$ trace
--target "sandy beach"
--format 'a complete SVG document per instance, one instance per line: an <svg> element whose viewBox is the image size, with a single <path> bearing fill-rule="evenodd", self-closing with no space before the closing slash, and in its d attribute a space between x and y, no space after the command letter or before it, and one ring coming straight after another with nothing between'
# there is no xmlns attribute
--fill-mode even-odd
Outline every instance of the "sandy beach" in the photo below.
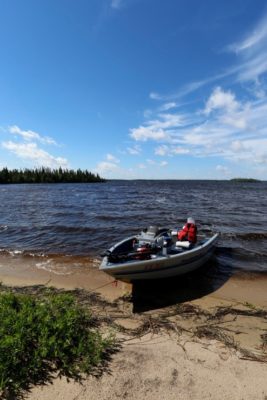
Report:
<svg viewBox="0 0 267 400"><path fill-rule="evenodd" d="M19 257L2 257L0 265L0 280L3 284L21 291L36 290L43 285L68 290L80 289L79 294L83 299L86 294L98 293L97 299L91 305L92 311L101 318L109 316L111 323L109 327L103 318L102 331L112 327L122 347L112 358L106 371L99 377L88 376L82 383L55 378L52 384L33 388L27 395L28 400L43 399L65 400L102 399L106 400L119 398L132 399L235 399L240 400L267 399L267 349L263 346L262 335L267 334L267 277L260 276L231 277L212 289L210 285L206 285L204 290L199 290L195 277L183 281L179 289L179 284L153 285L145 290L144 286L137 287L116 281L98 270L98 260L88 259L88 266L84 269L75 268L75 272L65 274L38 267L29 259L24 266Z"/></svg>

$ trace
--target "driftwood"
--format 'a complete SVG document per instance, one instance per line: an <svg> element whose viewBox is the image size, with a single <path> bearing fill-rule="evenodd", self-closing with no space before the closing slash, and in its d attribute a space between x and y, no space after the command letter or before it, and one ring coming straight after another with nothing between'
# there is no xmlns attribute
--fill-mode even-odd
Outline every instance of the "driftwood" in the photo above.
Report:
<svg viewBox="0 0 267 400"><path fill-rule="evenodd" d="M112 302L105 301L99 294L80 289L68 290L50 288L40 285L20 287L8 287L0 284L0 292L10 291L23 294L40 297L53 293L71 293L82 306L89 307L93 311L96 326L104 325L112 328L116 331L124 334L124 338L120 340L121 343L130 341L148 334L173 333L177 335L179 345L181 345L179 339L182 334L186 334L190 340L204 339L211 340L216 340L222 343L228 348L239 352L240 358L253 361L267 362L267 327L265 332L260 335L261 343L255 351L249 350L241 346L236 340L236 336L244 332L239 329L230 329L224 326L227 323L235 321L238 316L243 316L262 319L264 323L267 323L267 311L248 305L244 305L240 309L236 306L218 307L211 312L191 303L186 303L178 304L165 308L154 313L147 313L133 314L132 309L131 296L124 296L116 301ZM127 328L117 322L122 319L136 320L138 323L138 328ZM190 328L183 326L183 321L192 321ZM229 319L225 320L228 315Z"/></svg>

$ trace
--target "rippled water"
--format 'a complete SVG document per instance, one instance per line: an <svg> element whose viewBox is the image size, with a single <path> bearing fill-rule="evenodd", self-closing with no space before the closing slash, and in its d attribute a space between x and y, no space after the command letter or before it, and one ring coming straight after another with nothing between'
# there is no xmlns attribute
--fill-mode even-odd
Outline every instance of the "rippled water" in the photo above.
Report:
<svg viewBox="0 0 267 400"><path fill-rule="evenodd" d="M212 230L220 232L220 239L217 246L215 263L217 269L221 274L239 270L245 271L267 272L267 182L249 183L241 183L214 181L112 181L104 184L12 185L0 185L0 251L2 255L46 257L50 255L81 257L96 256L111 245L128 235L137 233L143 228L151 224L174 228L181 227L188 216L194 216L200 230Z"/></svg>

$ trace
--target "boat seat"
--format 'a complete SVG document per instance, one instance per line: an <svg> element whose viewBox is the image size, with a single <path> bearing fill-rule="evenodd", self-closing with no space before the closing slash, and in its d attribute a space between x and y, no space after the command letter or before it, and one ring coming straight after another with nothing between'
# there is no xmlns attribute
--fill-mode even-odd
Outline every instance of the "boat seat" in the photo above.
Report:
<svg viewBox="0 0 267 400"><path fill-rule="evenodd" d="M189 249L191 247L191 243L188 241L177 241L175 245L177 246L175 247L181 247L187 249Z"/></svg>

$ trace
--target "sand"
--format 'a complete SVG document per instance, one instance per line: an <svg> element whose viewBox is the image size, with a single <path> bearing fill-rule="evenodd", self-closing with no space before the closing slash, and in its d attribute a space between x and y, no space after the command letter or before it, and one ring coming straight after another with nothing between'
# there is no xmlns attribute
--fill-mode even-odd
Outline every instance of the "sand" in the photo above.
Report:
<svg viewBox="0 0 267 400"><path fill-rule="evenodd" d="M32 400L69 399L89 400L97 399L110 400L114 399L181 400L188 399L192 400L207 399L230 400L267 400L267 365L239 359L237 355L233 354L226 348L216 341L193 342L187 343L185 338L184 349L177 345L176 338L163 335L148 335L143 338L124 345L122 351L115 356L110 367L110 374L105 374L99 379L89 377L82 386L76 383L67 383L65 379L55 381L53 385L41 388L34 388L28 398Z"/></svg>
<svg viewBox="0 0 267 400"><path fill-rule="evenodd" d="M110 315L122 348L112 358L107 370L98 378L91 376L86 378L82 384L64 379L54 378L53 383L45 386L34 387L27 395L27 399L79 400L144 399L152 400L172 399L195 400L202 399L267 400L267 349L262 347L261 335L267 332L267 319L265 314L261 315L260 311L267 312L267 280L253 276L244 278L232 277L215 289L209 290L180 299L172 296L162 296L158 287L153 287L144 294L142 288L134 288L130 285L122 283L115 284L112 278L98 271L97 265L89 265L86 271L78 269L73 274L61 275L29 264L22 266L21 261L7 259L0 262L0 280L3 284L15 286L49 285L60 288L73 289L78 287L90 293L95 292L106 301L106 305L96 303L91 307L99 315ZM129 298L133 290L133 299ZM217 314L223 308L224 312Z"/></svg>

